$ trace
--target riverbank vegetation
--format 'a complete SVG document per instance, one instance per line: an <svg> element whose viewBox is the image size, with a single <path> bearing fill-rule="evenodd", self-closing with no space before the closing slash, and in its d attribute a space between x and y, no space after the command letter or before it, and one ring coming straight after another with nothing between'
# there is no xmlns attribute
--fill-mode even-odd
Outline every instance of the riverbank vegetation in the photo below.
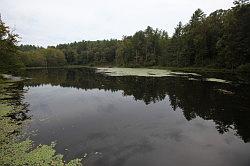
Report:
<svg viewBox="0 0 250 166"><path fill-rule="evenodd" d="M72 65L105 66L138 67L164 67L187 68L205 68L222 69L234 71L236 70L244 72L249 72L250 56L249 50L250 36L250 24L248 20L250 19L250 7L249 0L240 0L234 2L234 6L227 10L216 10L207 16L201 9L197 9L191 17L190 21L184 24L180 21L175 29L174 34L170 37L166 31L153 28L149 26L144 30L139 31L131 36L124 36L122 40L116 40L84 41L65 44L60 44L56 46L50 46L47 48L38 47L31 45L22 45L18 47L13 47L10 57L4 52L0 54L5 56L0 66L11 65L33 67L46 67ZM10 40L15 44L17 36L7 32L7 41Z"/></svg>

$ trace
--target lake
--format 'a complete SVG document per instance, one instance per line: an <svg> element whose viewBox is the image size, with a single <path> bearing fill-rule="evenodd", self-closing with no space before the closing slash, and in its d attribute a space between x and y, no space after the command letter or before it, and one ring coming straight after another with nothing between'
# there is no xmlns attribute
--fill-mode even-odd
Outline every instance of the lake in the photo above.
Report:
<svg viewBox="0 0 250 166"><path fill-rule="evenodd" d="M23 129L36 145L56 142L56 150L65 156L65 160L76 158L84 158L84 166L153 166L173 165L226 166L250 166L250 87L248 83L227 74L198 75L190 74L175 74L158 77L115 75L104 73L92 68L73 68L69 69L38 69L26 70L23 76L30 78L21 85L24 90L22 102L28 104L28 114L31 118Z"/></svg>

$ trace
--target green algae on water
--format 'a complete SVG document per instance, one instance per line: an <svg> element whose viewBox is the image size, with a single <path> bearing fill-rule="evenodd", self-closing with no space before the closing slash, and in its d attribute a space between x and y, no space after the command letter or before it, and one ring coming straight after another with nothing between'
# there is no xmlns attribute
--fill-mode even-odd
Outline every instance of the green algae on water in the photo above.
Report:
<svg viewBox="0 0 250 166"><path fill-rule="evenodd" d="M99 73L103 73L110 76L134 76L151 77L161 77L178 76L186 76L190 75L195 76L200 76L199 74L193 73L178 72L174 72L170 70L156 69L136 68L97 68L97 72Z"/></svg>
<svg viewBox="0 0 250 166"><path fill-rule="evenodd" d="M213 82L224 83L231 83L231 82L226 80L214 78L206 78L205 81Z"/></svg>

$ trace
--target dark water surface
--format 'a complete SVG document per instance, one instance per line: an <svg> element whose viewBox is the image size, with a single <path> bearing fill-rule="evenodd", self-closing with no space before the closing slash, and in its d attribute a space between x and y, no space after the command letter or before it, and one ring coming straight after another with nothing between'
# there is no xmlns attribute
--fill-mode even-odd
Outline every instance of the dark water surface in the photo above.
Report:
<svg viewBox="0 0 250 166"><path fill-rule="evenodd" d="M25 88L24 102L29 104L29 114L31 119L25 130L29 132L29 137L37 144L49 144L56 140L56 150L60 153L65 155L65 160L86 156L84 160L85 166L154 166L177 165L222 166L250 166L250 89L249 84L231 83L231 84L201 81L192 81L185 77L164 77L160 78L148 77L112 77L97 73L92 69L84 68L80 69L45 69L27 70L24 75L33 79L25 82Z"/></svg>

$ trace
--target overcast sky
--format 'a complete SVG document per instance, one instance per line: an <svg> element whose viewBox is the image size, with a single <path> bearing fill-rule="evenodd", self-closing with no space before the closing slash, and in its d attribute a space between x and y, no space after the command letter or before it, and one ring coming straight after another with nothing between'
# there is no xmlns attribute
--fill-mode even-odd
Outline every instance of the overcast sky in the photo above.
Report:
<svg viewBox="0 0 250 166"><path fill-rule="evenodd" d="M179 21L186 23L190 18L192 14L197 8L201 8L206 14L208 14L217 9L227 9L231 7L233 3L233 0L0 0L0 11L3 21L16 30L14 31L21 36L20 43L27 44L31 44L43 46L54 45L61 43L65 43L84 40L97 40L114 38L121 39L123 35L131 35L139 30L145 29L148 25L157 28L167 30L171 35L173 32L175 27Z"/></svg>

